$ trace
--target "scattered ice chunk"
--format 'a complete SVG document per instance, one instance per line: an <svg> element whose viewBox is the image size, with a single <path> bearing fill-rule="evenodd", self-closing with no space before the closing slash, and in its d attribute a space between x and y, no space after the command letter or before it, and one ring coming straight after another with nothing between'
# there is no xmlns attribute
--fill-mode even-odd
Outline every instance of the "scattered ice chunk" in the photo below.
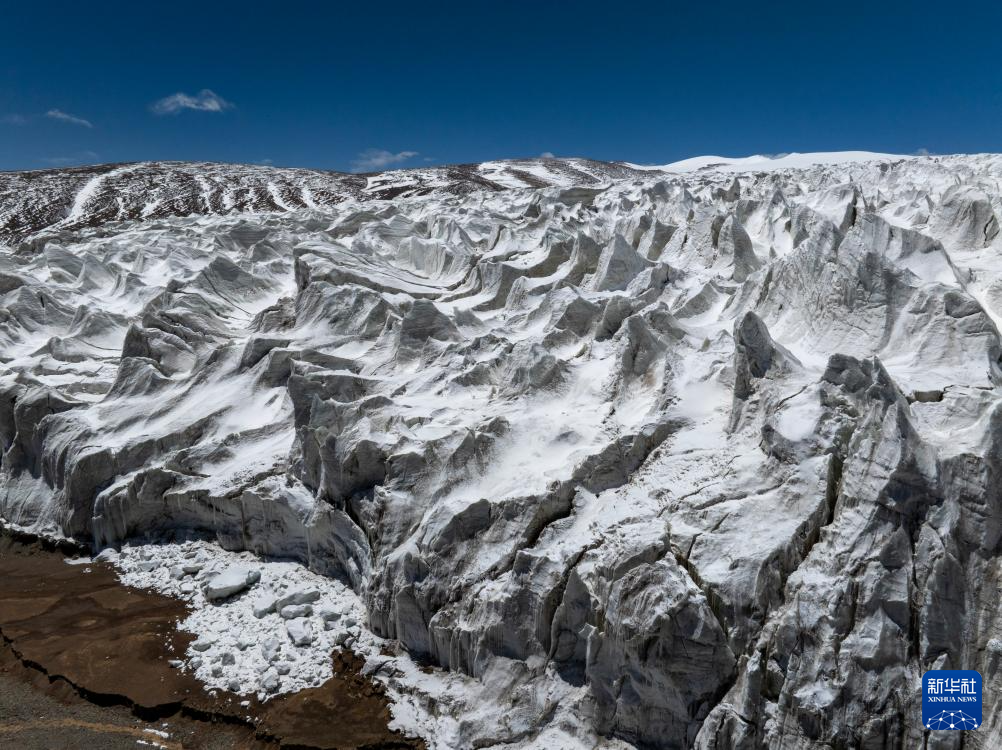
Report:
<svg viewBox="0 0 1002 750"><path fill-rule="evenodd" d="M249 566L241 565L235 565L228 568L208 581L205 588L206 598L211 601L218 601L229 597L244 590L255 583L260 579L260 571Z"/></svg>
<svg viewBox="0 0 1002 750"><path fill-rule="evenodd" d="M289 620L298 618L307 617L313 614L313 609L311 604L292 604L281 608L280 615L283 619Z"/></svg>
<svg viewBox="0 0 1002 750"><path fill-rule="evenodd" d="M290 605L311 604L317 601L320 597L320 591L314 588L297 587L291 589L277 599L276 603L276 607L279 611L286 606Z"/></svg>
<svg viewBox="0 0 1002 750"><path fill-rule="evenodd" d="M312 627L308 619L302 618L287 621L286 628L290 640L297 646L307 646L311 644L314 639Z"/></svg>
<svg viewBox="0 0 1002 750"><path fill-rule="evenodd" d="M336 621L340 619L343 613L340 610L330 606L324 606L317 608L316 613L323 621L328 622Z"/></svg>
<svg viewBox="0 0 1002 750"><path fill-rule="evenodd" d="M275 611L276 603L276 596L269 594L265 594L256 598L253 603L253 613L256 618L262 618Z"/></svg>
<svg viewBox="0 0 1002 750"><path fill-rule="evenodd" d="M261 651L262 655L267 662L272 662L276 660L279 654L281 648L281 644L277 638L271 637L264 641L261 647Z"/></svg>
<svg viewBox="0 0 1002 750"><path fill-rule="evenodd" d="M119 556L118 551L109 547L102 550L94 557L94 562L114 562L118 560Z"/></svg>
<svg viewBox="0 0 1002 750"><path fill-rule="evenodd" d="M268 693L273 693L277 692L280 684L280 680L277 671L273 668L266 670L261 681L261 686L264 691Z"/></svg>
<svg viewBox="0 0 1002 750"><path fill-rule="evenodd" d="M195 651L204 652L210 649L215 642L215 639L207 635L201 637L192 643L191 646Z"/></svg>

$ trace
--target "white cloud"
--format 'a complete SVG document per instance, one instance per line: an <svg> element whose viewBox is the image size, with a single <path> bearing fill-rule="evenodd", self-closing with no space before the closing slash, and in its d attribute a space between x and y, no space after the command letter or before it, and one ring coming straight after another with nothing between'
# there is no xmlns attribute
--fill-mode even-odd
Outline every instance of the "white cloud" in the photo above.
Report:
<svg viewBox="0 0 1002 750"><path fill-rule="evenodd" d="M55 167L64 166L77 165L96 162L98 159L98 154L92 151L84 151L72 156L41 158L42 162Z"/></svg>
<svg viewBox="0 0 1002 750"><path fill-rule="evenodd" d="M540 154L540 158L548 159L552 159L555 158L555 157L553 153L554 152L546 151Z"/></svg>
<svg viewBox="0 0 1002 750"><path fill-rule="evenodd" d="M0 122L11 125L24 125L28 123L28 118L20 114L12 113L0 117Z"/></svg>
<svg viewBox="0 0 1002 750"><path fill-rule="evenodd" d="M45 113L46 117L63 122L89 128L93 128L92 123L86 119L75 116L57 109L51 109Z"/></svg>
<svg viewBox="0 0 1002 750"><path fill-rule="evenodd" d="M923 147L918 149L914 153L914 155L919 156L929 156L931 155L929 150Z"/></svg>
<svg viewBox="0 0 1002 750"><path fill-rule="evenodd" d="M203 89L197 95L193 96L180 92L176 93L154 102L151 106L151 110L157 115L175 114L186 109L209 112L222 112L235 106L209 89Z"/></svg>
<svg viewBox="0 0 1002 750"><path fill-rule="evenodd" d="M356 172L365 172L383 169L391 165L401 163L420 155L415 151L403 151L395 153L380 149L367 149L357 155L356 159L351 162L352 170Z"/></svg>

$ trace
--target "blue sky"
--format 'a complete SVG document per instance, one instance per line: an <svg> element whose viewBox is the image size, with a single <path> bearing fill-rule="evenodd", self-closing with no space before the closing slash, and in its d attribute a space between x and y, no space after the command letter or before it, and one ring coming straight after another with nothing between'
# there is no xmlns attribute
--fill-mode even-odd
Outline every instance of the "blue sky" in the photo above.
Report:
<svg viewBox="0 0 1002 750"><path fill-rule="evenodd" d="M4 8L0 64L0 169L34 169L68 164L155 159L255 162L344 170L534 156L544 153L660 164L698 154L734 156L795 151L858 149L904 153L1002 151L1002 3L816 3L525 2L384 2L374 3L177 2L11 3Z"/></svg>

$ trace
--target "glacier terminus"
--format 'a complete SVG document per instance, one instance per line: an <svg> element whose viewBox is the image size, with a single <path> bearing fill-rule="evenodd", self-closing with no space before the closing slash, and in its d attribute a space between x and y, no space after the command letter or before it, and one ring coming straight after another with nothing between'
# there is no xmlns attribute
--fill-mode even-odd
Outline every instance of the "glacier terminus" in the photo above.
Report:
<svg viewBox="0 0 1002 750"><path fill-rule="evenodd" d="M661 166L547 158L359 174L169 161L0 174L0 517L9 529L80 543L119 568L123 581L187 600L193 613L182 625L200 636L178 663L212 688L269 699L325 680L331 648L353 649L392 698L394 726L436 748L990 748L1002 746L1002 235L1002 155L902 157L854 152L731 159L707 157ZM984 724L974 732L929 732L921 720L921 675L929 669L977 669L984 678Z"/></svg>

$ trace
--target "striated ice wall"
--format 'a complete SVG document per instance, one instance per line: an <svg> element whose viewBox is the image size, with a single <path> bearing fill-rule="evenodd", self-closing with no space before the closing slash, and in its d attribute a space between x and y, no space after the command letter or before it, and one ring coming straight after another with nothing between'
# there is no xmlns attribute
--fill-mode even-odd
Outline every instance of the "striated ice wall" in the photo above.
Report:
<svg viewBox="0 0 1002 750"><path fill-rule="evenodd" d="M423 660L494 683L510 722L469 722L455 730L462 746L525 740L552 721L557 687L576 687L574 711L594 730L644 747L921 747L918 677L929 668L979 669L985 677L986 724L964 744L989 748L999 742L1000 564L1002 437L999 318L1002 313L1001 156L883 160L756 172L610 173L553 187L428 192L387 201L347 196L340 204L257 215L166 217L104 223L84 195L69 223L50 225L0 253L0 517L18 525L103 545L203 534L226 547L297 560L348 583L365 601L371 630Z"/></svg>

